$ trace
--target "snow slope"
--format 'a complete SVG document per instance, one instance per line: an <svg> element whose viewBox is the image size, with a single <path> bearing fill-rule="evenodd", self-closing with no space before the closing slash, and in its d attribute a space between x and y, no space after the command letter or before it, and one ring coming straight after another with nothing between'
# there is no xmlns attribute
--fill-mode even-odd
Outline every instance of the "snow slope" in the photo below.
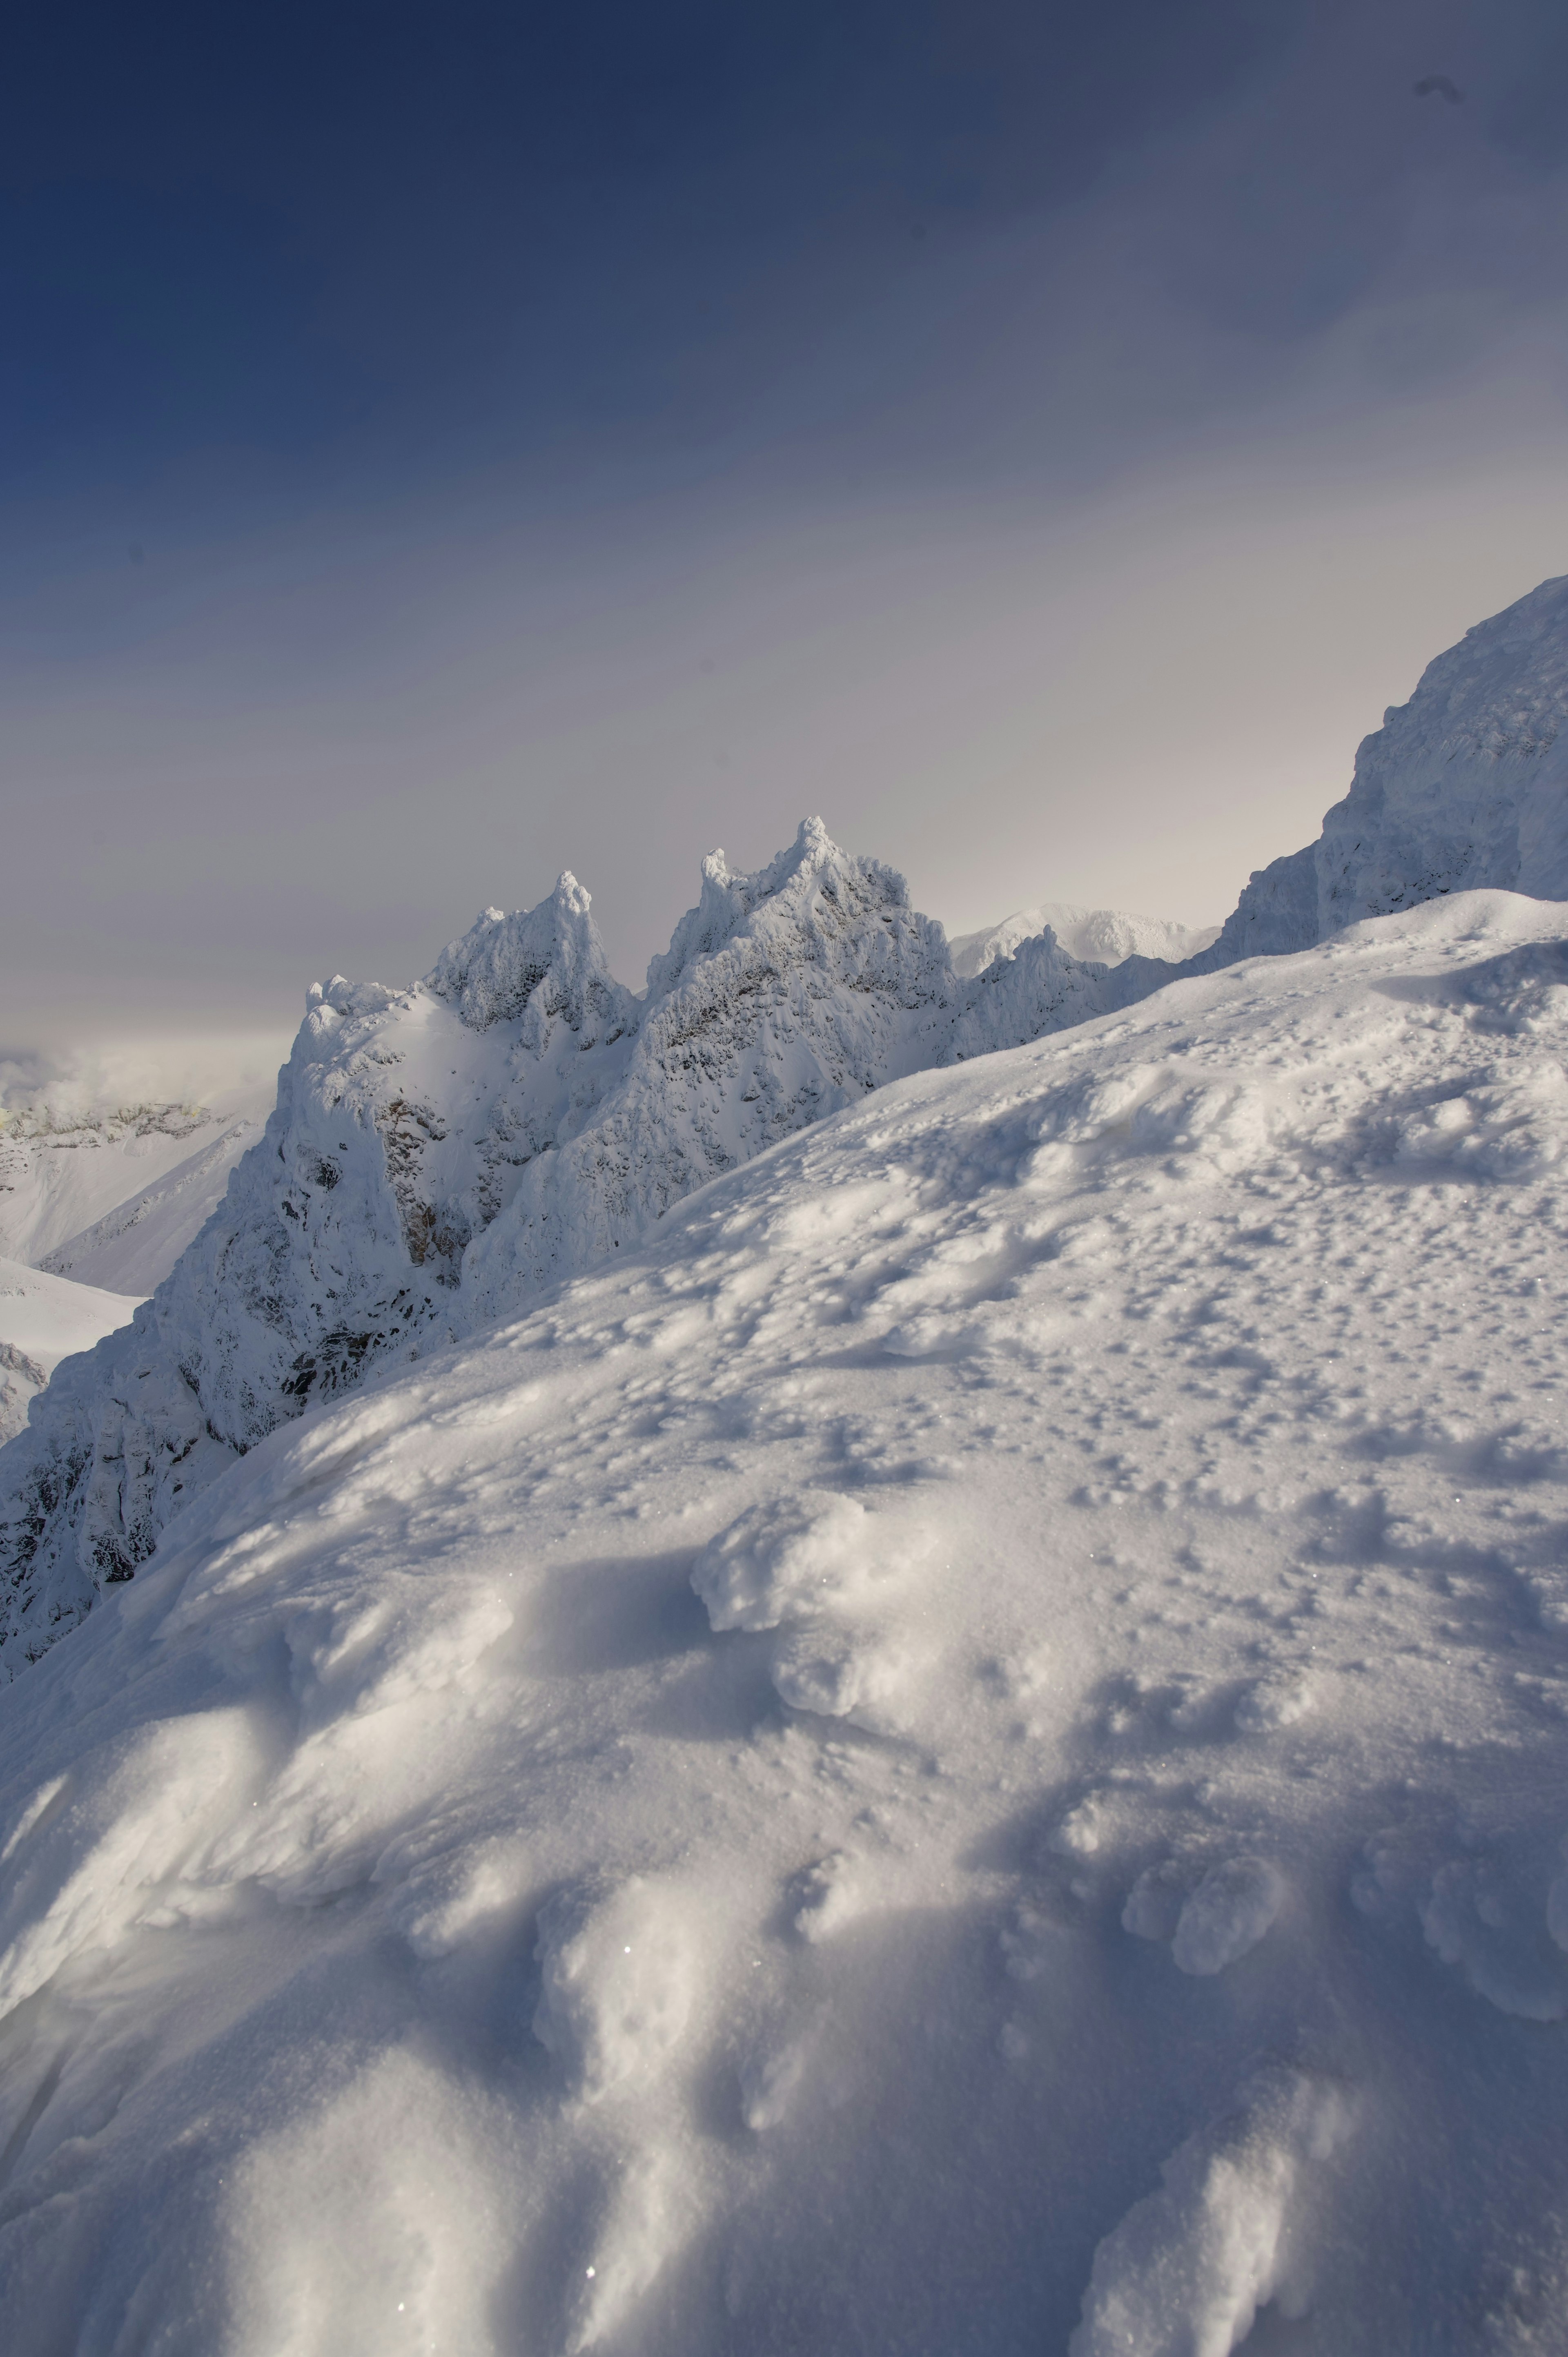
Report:
<svg viewBox="0 0 1568 2357"><path fill-rule="evenodd" d="M74 1624L105 1583L130 1577L171 1514L231 1459L315 1399L349 1387L388 1354L410 1357L515 1309L544 1286L638 1242L673 1202L769 1146L903 1073L1037 1036L1102 1006L1106 970L1065 957L1047 932L973 982L954 979L941 928L912 909L901 877L841 850L814 819L767 869L739 876L716 853L704 863L703 890L638 999L610 976L585 892L570 875L532 911L489 911L407 991L336 978L315 988L263 1137L235 1168L223 1202L129 1331L63 1372L26 1437L0 1464L0 1658L9 1671ZM50 1265L98 1268L95 1255L54 1254Z"/></svg>
<svg viewBox="0 0 1568 2357"><path fill-rule="evenodd" d="M100 1338L130 1323L139 1299L34 1270L18 1262L0 1257L0 1443L10 1438L25 1426L32 1399L42 1391L60 1359L91 1350Z"/></svg>
<svg viewBox="0 0 1568 2357"><path fill-rule="evenodd" d="M1021 944L1050 928L1062 950L1076 959L1116 965L1133 954L1176 963L1196 955L1217 940L1219 927L1189 928L1170 920L1116 910L1090 909L1073 903L1047 903L1015 912L990 928L954 938L950 944L953 970L961 979L980 974L998 959L1013 958Z"/></svg>
<svg viewBox="0 0 1568 2357"><path fill-rule="evenodd" d="M1352 928L1320 948L1239 966L1011 1054L893 1083L703 1189L654 1232L495 1328L277 1429L185 1511L152 1562L5 1695L0 1714L0 2300L17 2356L276 2357L397 2352L1047 2352L1133 2357L1252 2347L1320 2357L1556 2349L1568 2246L1568 1579L1567 909L1477 892Z"/></svg>
<svg viewBox="0 0 1568 2357"><path fill-rule="evenodd" d="M11 1105L0 1112L0 1253L97 1286L142 1295L164 1278L222 1197L230 1171L260 1133L275 1092L269 1084L228 1091L211 1107L177 1103L138 1104L131 1107Z"/></svg>

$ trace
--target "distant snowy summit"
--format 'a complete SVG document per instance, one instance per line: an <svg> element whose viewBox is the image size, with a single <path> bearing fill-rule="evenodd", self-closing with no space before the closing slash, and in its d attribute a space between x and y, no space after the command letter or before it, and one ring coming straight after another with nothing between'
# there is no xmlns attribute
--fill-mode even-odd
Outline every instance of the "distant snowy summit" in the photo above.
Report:
<svg viewBox="0 0 1568 2357"><path fill-rule="evenodd" d="M636 996L611 975L585 889L569 874L532 910L487 910L420 982L402 990L336 977L315 986L263 1135L236 1165L220 1204L132 1324L60 1367L0 1460L0 1664L32 1660L88 1609L104 1585L131 1578L178 1507L270 1431L366 1376L523 1312L549 1287L641 1243L667 1210L718 1177L892 1080L1033 1041L1245 956L1305 949L1346 922L1477 885L1568 899L1568 784L1558 740L1568 684L1568 581L1555 581L1477 630L1427 670L1412 700L1361 747L1350 796L1329 813L1320 843L1254 877L1215 942L1177 963L1112 942L1121 962L1074 956L1049 922L1017 938L1011 928L1067 910L1033 910L951 953L940 926L913 909L901 876L837 846L816 818L764 869L740 875L716 852L703 863L701 895Z"/></svg>
<svg viewBox="0 0 1568 2357"><path fill-rule="evenodd" d="M1050 929L1061 949L1076 959L1115 966L1134 954L1176 963L1196 956L1219 938L1219 927L1190 928L1171 920L1123 911L1053 902L1017 911L991 927L952 939L950 945L953 968L959 977L976 976L999 959L1011 959L1024 942Z"/></svg>

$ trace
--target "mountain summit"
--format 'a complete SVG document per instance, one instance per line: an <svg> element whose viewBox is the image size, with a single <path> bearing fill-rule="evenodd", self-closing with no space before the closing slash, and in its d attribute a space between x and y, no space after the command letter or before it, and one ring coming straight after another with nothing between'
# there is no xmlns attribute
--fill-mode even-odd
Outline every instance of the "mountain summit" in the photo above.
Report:
<svg viewBox="0 0 1568 2357"><path fill-rule="evenodd" d="M1409 703L1387 709L1383 726L1361 741L1348 796L1327 812L1317 841L1253 874L1214 944L1182 969L1208 972L1250 955L1285 953L1313 945L1347 924L1462 890L1491 887L1554 901L1568 894L1568 575L1548 580L1512 606L1477 626L1427 666Z"/></svg>

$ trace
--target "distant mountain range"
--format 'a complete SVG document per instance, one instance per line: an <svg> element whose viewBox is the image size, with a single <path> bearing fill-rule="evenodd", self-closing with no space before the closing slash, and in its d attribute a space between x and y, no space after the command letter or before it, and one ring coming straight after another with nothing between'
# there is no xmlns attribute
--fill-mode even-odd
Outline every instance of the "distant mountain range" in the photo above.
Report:
<svg viewBox="0 0 1568 2357"><path fill-rule="evenodd" d="M976 975L997 960L1013 957L1023 943L1049 928L1063 949L1075 958L1114 965L1135 954L1176 963L1197 954L1218 938L1219 927L1189 928L1171 920L1116 910L1052 901L1015 912L996 925L951 939L950 947L954 973L962 978Z"/></svg>

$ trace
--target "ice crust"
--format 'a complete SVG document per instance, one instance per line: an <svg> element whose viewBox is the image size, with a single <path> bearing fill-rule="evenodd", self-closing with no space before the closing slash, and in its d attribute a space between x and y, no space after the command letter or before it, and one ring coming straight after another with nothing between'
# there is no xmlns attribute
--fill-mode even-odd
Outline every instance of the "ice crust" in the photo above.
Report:
<svg viewBox="0 0 1568 2357"><path fill-rule="evenodd" d="M1318 947L1193 979L1051 1039L887 1084L711 1182L603 1263L279 1426L189 1501L146 1562L0 1701L0 2301L8 2347L188 2357L600 2351L648 2357L1068 2350L1081 2357L1288 2347L1309 2357L1553 2348L1560 2336L1568 2194L1568 907L1486 891L1355 924ZM304 1082L405 1016L321 999ZM504 1042L422 991L443 1041Z"/></svg>

